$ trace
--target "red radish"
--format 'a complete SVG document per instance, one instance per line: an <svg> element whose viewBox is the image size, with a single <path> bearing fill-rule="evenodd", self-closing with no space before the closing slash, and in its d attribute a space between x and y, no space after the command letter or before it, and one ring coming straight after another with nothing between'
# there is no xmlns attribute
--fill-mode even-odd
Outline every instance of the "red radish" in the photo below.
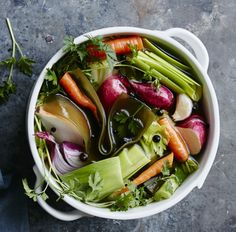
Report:
<svg viewBox="0 0 236 232"><path fill-rule="evenodd" d="M140 100L142 100L149 105L153 107L161 108L167 110L171 108L174 102L174 96L172 92L166 87L162 85L157 89L149 83L142 83L130 81L130 84L133 91L137 95Z"/></svg>
<svg viewBox="0 0 236 232"><path fill-rule="evenodd" d="M107 113L109 112L112 106L121 93L128 93L128 91L124 84L122 82L122 77L118 76L119 75L115 75L107 78L102 84L98 90L98 92L97 92L101 102L104 108Z"/></svg>
<svg viewBox="0 0 236 232"><path fill-rule="evenodd" d="M188 118L182 122L177 124L177 128L181 134L187 144L191 154L194 155L199 153L205 142L207 137L207 126L204 120L200 115L195 114L193 115L192 115Z"/></svg>

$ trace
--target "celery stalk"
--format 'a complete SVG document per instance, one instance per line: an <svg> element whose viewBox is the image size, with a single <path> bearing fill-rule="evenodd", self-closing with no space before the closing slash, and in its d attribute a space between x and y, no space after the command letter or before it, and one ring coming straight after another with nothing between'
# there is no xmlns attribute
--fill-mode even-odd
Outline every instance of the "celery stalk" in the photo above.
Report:
<svg viewBox="0 0 236 232"><path fill-rule="evenodd" d="M146 72L150 74L153 77L159 80L160 82L161 83L171 89L177 93L185 93L185 92L182 88L177 85L172 81L170 80L162 74L156 70L150 67L151 66L145 63L145 62L140 59L136 58L138 57L133 57L134 58L130 58L126 59L133 64L135 66L142 70L143 70L144 74Z"/></svg>
<svg viewBox="0 0 236 232"><path fill-rule="evenodd" d="M200 84L195 81L180 70L178 69L174 66L167 62L163 59L157 55L151 52L147 51L145 51L145 55L146 54L152 58L157 61L166 68L170 71L174 73L184 79L188 84L193 85L195 84L196 85L200 86Z"/></svg>
<svg viewBox="0 0 236 232"><path fill-rule="evenodd" d="M145 54L141 52L139 52L143 55L138 55L137 58L143 61L147 64L152 68L153 68L167 77L174 82L179 86L194 100L196 100L195 91L187 82L180 77L174 73L170 71L163 66L155 60L151 58Z"/></svg>
<svg viewBox="0 0 236 232"><path fill-rule="evenodd" d="M110 158L99 161L86 166L71 172L61 176L62 180L69 184L70 184L70 180L78 179L77 183L76 181L75 189L80 189L82 185L87 184L89 176L93 173L98 172L102 179L103 183L103 185L98 197L97 200L100 200L111 194L113 192L123 187L125 185L124 184L121 171L121 166L119 157L112 157L114 158Z"/></svg>
<svg viewBox="0 0 236 232"><path fill-rule="evenodd" d="M183 64L171 57L166 54L159 49L148 40L145 37L143 40L144 45L148 50L153 52L169 63L183 70L189 71L189 67Z"/></svg>
<svg viewBox="0 0 236 232"><path fill-rule="evenodd" d="M180 185L178 180L175 175L171 175L165 182L157 191L154 195L154 199L155 201L159 201L161 200L170 198L179 186Z"/></svg>
<svg viewBox="0 0 236 232"><path fill-rule="evenodd" d="M150 162L150 159L148 159L143 150L139 145L136 144L129 148L130 149L125 148L122 150L118 157L120 158L121 167L121 171L123 179L127 179L137 172L139 170L148 163Z"/></svg>

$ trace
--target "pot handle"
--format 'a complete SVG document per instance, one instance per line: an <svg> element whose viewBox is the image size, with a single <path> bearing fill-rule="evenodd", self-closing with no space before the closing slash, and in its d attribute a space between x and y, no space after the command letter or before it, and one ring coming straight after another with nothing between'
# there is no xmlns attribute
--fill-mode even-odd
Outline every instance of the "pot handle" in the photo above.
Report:
<svg viewBox="0 0 236 232"><path fill-rule="evenodd" d="M209 56L206 48L202 42L199 38L189 31L185 29L181 28L172 28L165 31L163 32L166 34L170 37L175 37L180 39L187 43L193 50L195 54L196 58L205 71L207 71L209 64Z"/></svg>
<svg viewBox="0 0 236 232"><path fill-rule="evenodd" d="M53 208L53 207L46 203L48 202L44 201L40 195L37 196L37 201L40 206L48 213L54 217L60 220L65 221L71 221L76 220L87 215L77 210L75 210L67 212L63 212ZM39 171L36 165L33 168L35 175L36 175L35 190L36 193L40 193L42 190L42 183L44 180Z"/></svg>

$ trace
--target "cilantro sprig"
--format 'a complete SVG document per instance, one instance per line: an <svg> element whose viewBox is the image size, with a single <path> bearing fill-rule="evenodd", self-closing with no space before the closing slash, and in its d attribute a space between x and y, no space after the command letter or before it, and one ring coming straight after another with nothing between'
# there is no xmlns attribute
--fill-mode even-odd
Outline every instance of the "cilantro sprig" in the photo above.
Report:
<svg viewBox="0 0 236 232"><path fill-rule="evenodd" d="M15 67L16 66L19 70L21 72L25 74L26 75L31 76L32 74L32 66L35 62L31 59L24 55L20 46L16 40L13 31L9 18L5 18L12 42L12 50L11 57L8 58L4 60L0 61L0 68L4 67L8 69L9 69L9 73L6 79L0 87L0 103L6 102L8 99L10 94L11 94L15 93L16 89L16 85L13 80L13 71ZM16 57L16 53L18 50L19 56L18 60Z"/></svg>

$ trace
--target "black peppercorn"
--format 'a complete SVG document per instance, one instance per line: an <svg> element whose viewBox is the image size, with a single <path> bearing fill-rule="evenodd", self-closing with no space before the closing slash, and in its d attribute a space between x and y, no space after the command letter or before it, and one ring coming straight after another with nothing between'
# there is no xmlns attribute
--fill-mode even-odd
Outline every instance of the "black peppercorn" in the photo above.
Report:
<svg viewBox="0 0 236 232"><path fill-rule="evenodd" d="M54 127L52 127L51 130L52 133L55 133L56 132L56 128Z"/></svg>
<svg viewBox="0 0 236 232"><path fill-rule="evenodd" d="M158 109L157 108L156 113L158 116L163 116L164 112L164 110L162 109Z"/></svg>
<svg viewBox="0 0 236 232"><path fill-rule="evenodd" d="M157 142L155 143L160 142L161 138L160 135L154 135L152 139L154 143L155 142Z"/></svg>
<svg viewBox="0 0 236 232"><path fill-rule="evenodd" d="M82 162L87 160L88 159L88 155L85 153L81 153L79 157Z"/></svg>
<svg viewBox="0 0 236 232"><path fill-rule="evenodd" d="M197 111L199 107L197 102L194 102L193 105L193 110L196 111Z"/></svg>

